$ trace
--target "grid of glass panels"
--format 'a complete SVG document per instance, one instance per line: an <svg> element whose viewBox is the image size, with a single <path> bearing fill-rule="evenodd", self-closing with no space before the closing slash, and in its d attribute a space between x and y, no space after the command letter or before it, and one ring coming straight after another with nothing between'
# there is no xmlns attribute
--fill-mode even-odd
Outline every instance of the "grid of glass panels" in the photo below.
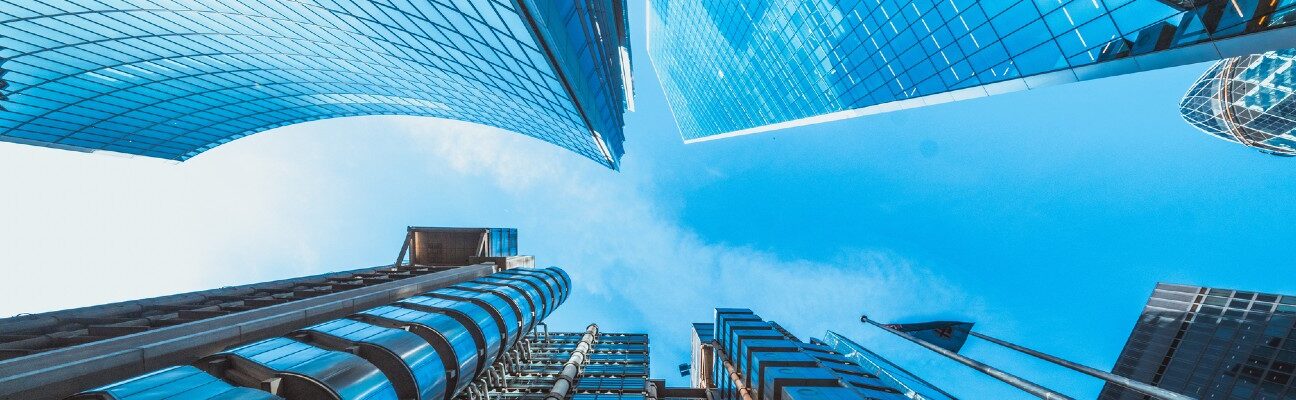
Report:
<svg viewBox="0 0 1296 400"><path fill-rule="evenodd" d="M748 309L716 309L715 320L710 324L694 324L694 330L712 328L710 335L695 332L699 347L704 336L714 340L709 363L710 371L698 371L708 374L707 381L711 383L715 400L741 400L745 397L739 387L746 387L752 397L768 399L781 397L786 400L827 398L819 393L833 393L834 389L852 389L844 394L839 392L831 397L840 399L905 400L909 399L900 391L880 379L878 375L865 371L860 365L816 340L809 343L800 342L772 321L766 322ZM735 381L726 364L727 360L738 374L742 384ZM775 394L778 389L770 386L771 381L779 388L786 387L780 395ZM789 389L810 389L805 391ZM823 388L826 392L815 391Z"/></svg>
<svg viewBox="0 0 1296 400"><path fill-rule="evenodd" d="M685 140L696 139L768 125L998 83L1268 29L1292 22L1289 16L1296 0L1214 0L1185 10L1184 2L1145 0L747 0L727 2L696 0L649 0L649 53ZM981 94L1027 88L1019 81Z"/></svg>
<svg viewBox="0 0 1296 400"><path fill-rule="evenodd" d="M1209 399L1288 399L1296 396L1293 384L1296 365L1296 296L1291 296L1179 285L1159 284L1155 290L1112 372L1196 398ZM1105 400L1142 399L1144 395L1113 385L1107 385L1098 398Z"/></svg>
<svg viewBox="0 0 1296 400"><path fill-rule="evenodd" d="M1216 63L1192 86L1181 103L1181 112L1185 120L1203 131L1220 138L1253 147L1270 154L1296 157L1296 71L1291 71L1296 59L1296 48L1241 57L1230 58Z"/></svg>
<svg viewBox="0 0 1296 400"><path fill-rule="evenodd" d="M583 16L578 13L613 11L583 6L554 11L557 5L537 1L529 10L510 0L248 0L226 1L138 0L0 0L0 60L4 70L0 117L0 140L82 150L104 150L182 161L221 144L271 128L304 121L346 116L399 114L448 118L494 126L542 139L609 166L615 166L622 138L619 116L590 124L574 101L562 71L573 71L536 40L536 33L555 28L590 33L583 38L623 43L625 31L599 30L583 21L615 17ZM619 89L609 93L577 93L577 98L607 98L601 109L624 100L620 70L588 69L578 78L608 81L589 90ZM562 59L585 60L593 54L575 54ZM569 18L565 20L546 20L545 15ZM606 143L595 141L597 131Z"/></svg>

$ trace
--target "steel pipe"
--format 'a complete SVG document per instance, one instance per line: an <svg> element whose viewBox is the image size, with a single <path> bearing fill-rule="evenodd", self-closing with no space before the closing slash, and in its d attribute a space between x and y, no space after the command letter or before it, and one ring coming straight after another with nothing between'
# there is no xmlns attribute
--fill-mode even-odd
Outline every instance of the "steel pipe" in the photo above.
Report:
<svg viewBox="0 0 1296 400"><path fill-rule="evenodd" d="M969 331L970 335L1032 356L1100 379L1113 384L1119 385L1144 394L1158 400L1193 400L1193 398L1126 377L1117 375L1072 362L1064 359L1021 346L973 331Z"/></svg>
<svg viewBox="0 0 1296 400"><path fill-rule="evenodd" d="M1073 398L1014 375L920 339L872 320L864 316L860 316L861 322L873 325L898 336L967 366L1042 399L1051 400L1073 400Z"/></svg>
<svg viewBox="0 0 1296 400"><path fill-rule="evenodd" d="M588 353L593 349L594 343L599 333L597 324L590 324L587 328L586 332L578 343L561 371L557 376L553 387L545 399L548 400L564 400L575 385L575 380L579 375L580 369L588 360Z"/></svg>
<svg viewBox="0 0 1296 400"><path fill-rule="evenodd" d="M724 349L718 342L713 342L709 345L712 347L712 353L718 355L721 359L722 363L729 375L730 379L734 384L736 388L743 400L755 400L751 388L745 382L742 375L733 363Z"/></svg>

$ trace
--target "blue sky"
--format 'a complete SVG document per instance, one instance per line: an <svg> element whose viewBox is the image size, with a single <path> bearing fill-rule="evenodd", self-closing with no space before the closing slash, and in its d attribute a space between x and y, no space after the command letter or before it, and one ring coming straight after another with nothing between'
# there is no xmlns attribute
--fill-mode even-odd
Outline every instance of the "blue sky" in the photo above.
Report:
<svg viewBox="0 0 1296 400"><path fill-rule="evenodd" d="M1285 178L1293 160L1269 156L1198 133L1178 117L1177 100L1206 65L1189 66L692 145L682 144L648 63L640 31L636 35L637 112L627 115L627 153L619 174L534 139L471 124L424 118L372 117L321 121L280 128L223 146L182 164L83 154L0 143L0 222L0 267L24 278L0 280L0 315L42 311L387 263L394 256L405 225L503 226L520 228L521 250L543 264L564 266L576 280L576 292L550 321L556 328L579 329L592 320L610 330L650 332L655 374L682 384L674 365L687 361L688 322L708 321L713 307L747 307L807 338L831 329L846 333L966 398L1027 398L1004 386L855 322L859 312L897 322L951 317L976 321L980 331L1104 369L1110 368L1155 282L1164 281L1296 294L1290 250L1296 181ZM1097 396L1099 383L974 341L964 352L1080 398ZM633 2L632 21L642 21L641 2Z"/></svg>

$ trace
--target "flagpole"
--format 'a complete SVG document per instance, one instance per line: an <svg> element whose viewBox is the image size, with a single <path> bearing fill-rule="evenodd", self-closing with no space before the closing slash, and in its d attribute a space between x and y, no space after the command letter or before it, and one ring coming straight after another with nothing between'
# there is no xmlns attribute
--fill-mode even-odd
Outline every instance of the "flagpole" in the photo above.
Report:
<svg viewBox="0 0 1296 400"><path fill-rule="evenodd" d="M1108 382L1128 388L1161 400L1193 400L1193 398L1128 378L1099 370L1027 348L973 331L969 331L970 335L1032 356L1103 380Z"/></svg>
<svg viewBox="0 0 1296 400"><path fill-rule="evenodd" d="M1067 396L993 367L914 337L907 333L896 330L876 322L862 315L860 318L861 322L868 323L951 359L1040 398L1050 400L1075 400Z"/></svg>

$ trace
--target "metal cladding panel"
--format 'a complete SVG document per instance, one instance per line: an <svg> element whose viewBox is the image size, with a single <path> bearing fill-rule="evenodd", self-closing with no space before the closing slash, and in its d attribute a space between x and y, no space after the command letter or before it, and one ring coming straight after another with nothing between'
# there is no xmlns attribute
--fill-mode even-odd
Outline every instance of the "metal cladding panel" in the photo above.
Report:
<svg viewBox="0 0 1296 400"><path fill-rule="evenodd" d="M263 367L280 375L293 375L307 378L332 390L340 400L394 400L398 398L389 380L373 365L353 354L327 350L282 337L277 337L239 347L218 354L211 357L238 357Z"/></svg>
<svg viewBox="0 0 1296 400"><path fill-rule="evenodd" d="M263 400L282 399L267 392L246 388L236 387L192 366L176 366L88 391L70 398L67 400L148 400L172 398L201 400L208 399L233 400Z"/></svg>
<svg viewBox="0 0 1296 400"><path fill-rule="evenodd" d="M520 335L519 329L520 323L518 318L520 311L507 299L499 294L470 291L451 287L436 290L425 295L457 300L462 299L485 307L493 318L497 321L506 345L514 342Z"/></svg>
<svg viewBox="0 0 1296 400"><path fill-rule="evenodd" d="M758 392L764 390L763 381L761 378L766 369L777 367L817 367L819 364L814 358L806 354L798 352L754 352L751 356L754 367L749 370L745 373L748 383L755 387Z"/></svg>
<svg viewBox="0 0 1296 400"><path fill-rule="evenodd" d="M844 388L835 374L825 368L817 367L774 367L766 370L761 384L764 389L760 394L760 400L791 400L782 397L783 389L787 387L831 387ZM860 398L857 393L855 399Z"/></svg>
<svg viewBox="0 0 1296 400"><path fill-rule="evenodd" d="M529 332L537 323L538 308L536 304L538 293L534 293L529 290L529 286L524 283L498 280L490 280L478 279L458 286L475 290L488 290L503 296L510 301L517 310L522 332Z"/></svg>
<svg viewBox="0 0 1296 400"><path fill-rule="evenodd" d="M431 311L446 311L448 316L453 312L465 317L480 336L483 342L480 348L482 352L481 363L483 368L492 364L495 357L501 353L504 345L502 329L497 320L485 307L469 302L437 298L421 295L410 298L396 304L403 306L419 309L425 309Z"/></svg>
<svg viewBox="0 0 1296 400"><path fill-rule="evenodd" d="M722 334L718 337L723 343L724 348L727 349L731 358L737 359L739 355L739 349L738 344L741 337L753 338L776 339L783 339L785 336L773 329L772 325L762 321L737 321L726 324L719 325L718 331Z"/></svg>
<svg viewBox="0 0 1296 400"><path fill-rule="evenodd" d="M560 268L553 267L542 269L516 269L503 272L501 274L532 276L540 279L551 287L553 291L553 309L565 301L570 292L571 280Z"/></svg>
<svg viewBox="0 0 1296 400"><path fill-rule="evenodd" d="M570 277L565 271L560 268L555 267L551 267L541 270L546 272L551 273L558 275L558 278L562 281L565 288L562 298L562 301L565 301L569 295L572 284L572 281Z"/></svg>
<svg viewBox="0 0 1296 400"><path fill-rule="evenodd" d="M550 312L548 300L542 293L543 284L533 278L527 277L504 277L494 273L494 276L480 278L475 282L482 282L482 285L507 285L521 291L531 308L531 329L545 315Z"/></svg>
<svg viewBox="0 0 1296 400"><path fill-rule="evenodd" d="M404 330L384 327L347 319L339 319L307 328L302 331L339 339L348 344L381 348L386 351L377 355L362 349L358 354L378 366L391 381L402 398L413 396L419 399L429 399L438 400L444 398L448 379L446 366L441 357L429 342L417 335ZM399 370L393 370L390 365L400 365ZM377 356L384 358L376 361Z"/></svg>
<svg viewBox="0 0 1296 400"><path fill-rule="evenodd" d="M418 334L435 346L440 351L448 353L448 359L453 360L457 368L454 373L454 387L451 393L457 392L471 383L471 378L475 377L479 366L479 349L468 328L456 320L445 315L393 306L384 306L358 313L363 316L370 316L400 323L411 328L411 332Z"/></svg>
<svg viewBox="0 0 1296 400"><path fill-rule="evenodd" d="M785 339L748 339L740 337L736 346L734 346L739 348L739 357L734 359L740 368L744 371L752 371L756 365L751 358L753 354L759 352L799 352L800 349L795 342Z"/></svg>
<svg viewBox="0 0 1296 400"><path fill-rule="evenodd" d="M510 343L515 341L529 328L532 321L532 308L525 294L519 290L506 286L500 286L489 283L468 282L450 287L450 289L459 289L480 294L479 298L488 299L488 303L495 307L505 319Z"/></svg>
<svg viewBox="0 0 1296 400"><path fill-rule="evenodd" d="M535 295L537 316L537 320L543 319L555 309L555 298L553 288L541 279L533 276L516 274L510 274L506 271L489 276L485 278L506 282L523 284L529 291Z"/></svg>

